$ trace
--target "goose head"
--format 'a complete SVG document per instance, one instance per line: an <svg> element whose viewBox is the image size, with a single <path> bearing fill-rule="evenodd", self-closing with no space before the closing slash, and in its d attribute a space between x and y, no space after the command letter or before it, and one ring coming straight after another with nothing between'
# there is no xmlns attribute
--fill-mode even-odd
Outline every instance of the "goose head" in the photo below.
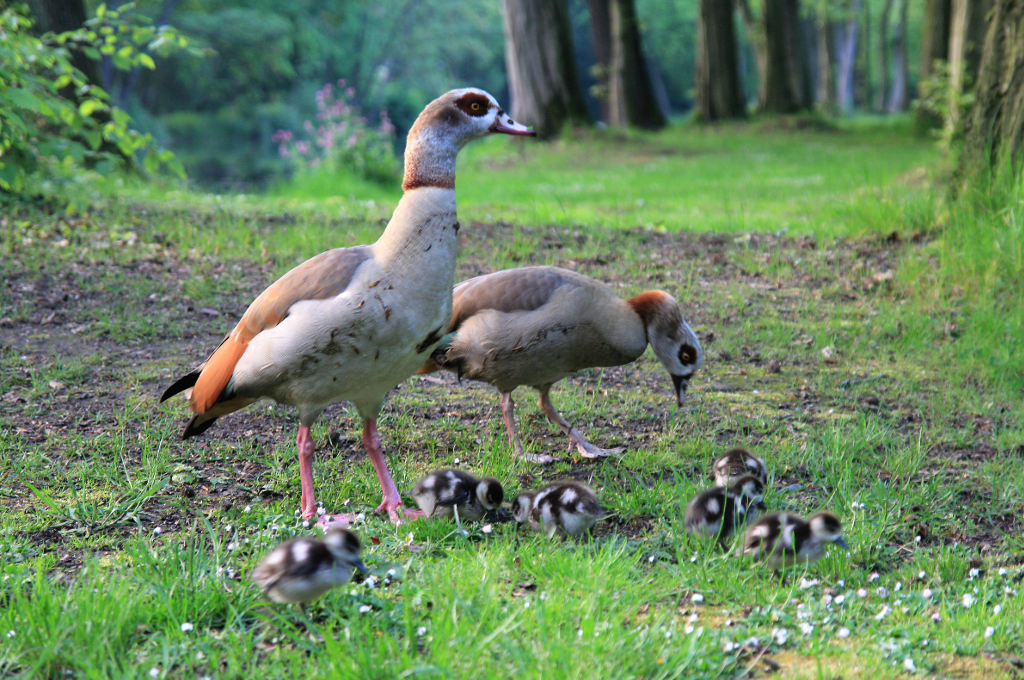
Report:
<svg viewBox="0 0 1024 680"><path fill-rule="evenodd" d="M826 511L822 511L811 516L809 520L812 535L821 541L826 542L833 543L849 550L849 546L842 536L841 523L837 516L830 512Z"/></svg>
<svg viewBox="0 0 1024 680"><path fill-rule="evenodd" d="M531 524L533 506L536 492L524 492L518 496L513 500L511 509L514 519L521 524Z"/></svg>
<svg viewBox="0 0 1024 680"><path fill-rule="evenodd" d="M520 136L536 136L535 132L524 125L514 122L489 93L476 88L464 88L450 91L427 105L410 130L405 151L405 176L402 189L407 190L422 187L454 188L455 160L458 153L466 144L489 134L506 134Z"/></svg>
<svg viewBox="0 0 1024 680"><path fill-rule="evenodd" d="M678 405L682 405L691 377L703 366L704 356L701 345L695 333L683 318L678 304L672 296L661 291L649 291L633 298L628 301L644 323L648 340L657 357L672 378Z"/></svg>
<svg viewBox="0 0 1024 680"><path fill-rule="evenodd" d="M354 533L342 528L335 528L326 533L323 542L334 559L339 565L357 569L361 571L367 571L359 556L361 549L360 541Z"/></svg>
<svg viewBox="0 0 1024 680"><path fill-rule="evenodd" d="M478 484L475 491L478 500L483 508L489 510L493 510L499 507L504 499L504 493L502 485L496 479L490 478L483 478Z"/></svg>
<svg viewBox="0 0 1024 680"><path fill-rule="evenodd" d="M737 498L744 507L762 507L765 493L765 485L758 477L748 474L738 478L729 485L729 492Z"/></svg>

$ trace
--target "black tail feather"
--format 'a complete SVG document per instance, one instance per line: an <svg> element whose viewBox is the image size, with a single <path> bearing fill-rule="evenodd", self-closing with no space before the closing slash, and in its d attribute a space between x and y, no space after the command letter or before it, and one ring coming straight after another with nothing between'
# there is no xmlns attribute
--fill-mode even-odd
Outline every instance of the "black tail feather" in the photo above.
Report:
<svg viewBox="0 0 1024 680"><path fill-rule="evenodd" d="M217 418L210 418L201 422L197 422L201 415L196 415L190 420L182 434L182 440L197 436L203 433L208 429L216 422Z"/></svg>
<svg viewBox="0 0 1024 680"><path fill-rule="evenodd" d="M180 378L165 390L159 401L162 403L171 397L188 389L195 385L201 373L201 367Z"/></svg>

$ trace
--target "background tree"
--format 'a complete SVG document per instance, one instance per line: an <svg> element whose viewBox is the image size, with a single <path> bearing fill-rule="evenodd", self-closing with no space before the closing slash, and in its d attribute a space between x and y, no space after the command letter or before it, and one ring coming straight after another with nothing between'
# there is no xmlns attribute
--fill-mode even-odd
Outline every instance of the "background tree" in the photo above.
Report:
<svg viewBox="0 0 1024 680"><path fill-rule="evenodd" d="M834 24L830 15L829 3L825 0L819 3L815 10L815 43L817 66L815 105L819 111L831 112L834 101L834 61L833 57L834 45Z"/></svg>
<svg viewBox="0 0 1024 680"><path fill-rule="evenodd" d="M937 63L946 64L948 57L951 19L952 0L927 0L924 18L919 79L919 95L924 97L928 82L934 74ZM930 107L918 107L917 114L918 125L924 128L935 128L942 124L942 117Z"/></svg>
<svg viewBox="0 0 1024 680"><path fill-rule="evenodd" d="M28 4L35 22L34 29L37 35L48 33L60 33L77 30L83 26L87 19L85 0L29 0ZM71 64L84 74L91 84L102 85L99 68L96 61L87 57L81 50L73 49L71 53Z"/></svg>
<svg viewBox="0 0 1024 680"><path fill-rule="evenodd" d="M843 9L843 17L836 28L837 38L836 98L838 110L847 116L853 112L855 100L855 72L861 5L861 0L851 0Z"/></svg>
<svg viewBox="0 0 1024 680"><path fill-rule="evenodd" d="M697 38L696 93L695 115L699 120L706 121L746 117L746 106L740 77L732 0L700 0L700 9Z"/></svg>
<svg viewBox="0 0 1024 680"><path fill-rule="evenodd" d="M514 118L535 128L540 137L553 137L567 124L587 124L589 120L579 80L574 49L572 43L567 6L564 0L502 0L505 37L505 51L511 103L511 111Z"/></svg>
<svg viewBox="0 0 1024 680"><path fill-rule="evenodd" d="M640 30L633 0L609 0L609 15L611 43L610 58L608 70L608 124L621 127L630 126L651 130L663 127L667 121L658 104L646 58L642 47Z"/></svg>
<svg viewBox="0 0 1024 680"><path fill-rule="evenodd" d="M995 0L988 25L980 62L975 102L970 111L958 173L962 182L1009 173L1011 177L1020 177L1024 147L1024 0Z"/></svg>
<svg viewBox="0 0 1024 680"><path fill-rule="evenodd" d="M907 20L909 0L897 0L900 6L897 21L893 28L892 54L893 74L891 87L886 108L886 112L890 114L906 110L908 105L908 78L907 55Z"/></svg>
<svg viewBox="0 0 1024 680"><path fill-rule="evenodd" d="M949 46L949 79L950 97L948 119L945 124L951 133L959 126L962 115L963 95L972 88L977 81L978 71L987 25L986 20L992 8L992 0L952 0Z"/></svg>
<svg viewBox="0 0 1024 680"><path fill-rule="evenodd" d="M801 21L798 0L763 0L763 24L766 64L764 78L759 105L760 110L767 113L788 114L810 109L813 101L809 67L807 46Z"/></svg>

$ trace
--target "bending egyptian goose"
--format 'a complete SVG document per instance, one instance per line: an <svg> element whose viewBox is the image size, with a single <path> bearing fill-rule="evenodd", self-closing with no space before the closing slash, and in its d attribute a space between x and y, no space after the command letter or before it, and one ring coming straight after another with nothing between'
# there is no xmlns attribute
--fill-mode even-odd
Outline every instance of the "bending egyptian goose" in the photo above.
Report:
<svg viewBox="0 0 1024 680"><path fill-rule="evenodd" d="M418 482L410 493L426 517L451 518L456 516L460 519L475 521L483 518L488 510L493 510L499 507L504 499L503 487L498 480L491 478L479 479L466 471L454 469L442 469L430 473Z"/></svg>
<svg viewBox="0 0 1024 680"><path fill-rule="evenodd" d="M756 517L765 492L764 482L752 475L745 475L738 478L727 487L717 487L700 493L689 504L686 510L684 522L688 533L718 538L720 544L724 545L727 539L747 523Z"/></svg>
<svg viewBox="0 0 1024 680"><path fill-rule="evenodd" d="M604 450L591 444L561 416L550 400L549 392L554 383L584 368L625 365L640 357L649 343L672 378L680 406L692 375L703 365L703 350L695 334L683 318L678 303L666 292L650 291L624 301L605 283L565 269L542 266L507 270L473 278L456 285L453 294L453 310L447 334L418 373L447 369L461 377L486 382L497 388L508 437L518 456L534 462L551 462L558 459L548 455L526 454L516 431L512 391L523 384L538 390L540 408L570 439L570 452L574 446L582 456L590 458L616 453L623 449Z"/></svg>
<svg viewBox="0 0 1024 680"><path fill-rule="evenodd" d="M735 448L728 451L712 463L711 475L714 479L716 486L724 487L729 485L730 479L734 479L744 475L752 475L758 478L763 482L767 482L767 469L764 460L754 455L744 448Z"/></svg>
<svg viewBox="0 0 1024 680"><path fill-rule="evenodd" d="M777 571L799 564L809 564L818 561L823 555L826 544L832 543L844 548L850 548L842 536L841 522L832 512L821 511L806 519L790 513L775 513L764 516L747 530L742 550L743 554L750 556L757 560L764 560L770 569Z"/></svg>
<svg viewBox="0 0 1024 680"><path fill-rule="evenodd" d="M555 482L538 491L522 494L513 502L513 513L517 521L536 531L545 533L548 538L558 535L575 537L589 531L605 513L598 501L595 491L587 485L579 482Z"/></svg>
<svg viewBox="0 0 1024 680"><path fill-rule="evenodd" d="M322 541L309 537L292 539L281 544L271 551L249 575L250 580L262 588L271 600L281 603L305 603L318 598L334 587L342 585L350 579L354 569L366 570L359 556L361 545L356 535L344 529L335 528L328 531Z"/></svg>
<svg viewBox="0 0 1024 680"><path fill-rule="evenodd" d="M309 428L332 401L351 400L363 421L363 444L376 471L385 498L377 511L386 510L394 522L400 520L401 497L387 469L376 424L386 393L415 372L442 338L451 312L451 291L454 278L458 227L454 186L457 153L469 142L490 133L533 135L531 130L510 120L492 96L476 88L450 91L427 106L409 132L405 156L404 194L380 239L372 245L333 249L302 263L275 282L254 301L233 330L204 364L169 387L160 400L189 389L190 410L194 415L184 430L183 439L203 433L220 417L266 397L299 408L300 425L297 438L302 491L301 513L307 520L316 514L312 469L314 445Z"/></svg>

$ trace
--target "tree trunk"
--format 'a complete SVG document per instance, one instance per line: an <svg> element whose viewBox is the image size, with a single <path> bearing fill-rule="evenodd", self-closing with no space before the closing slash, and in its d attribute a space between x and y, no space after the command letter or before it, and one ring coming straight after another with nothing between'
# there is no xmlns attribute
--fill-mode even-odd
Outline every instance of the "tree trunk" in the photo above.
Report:
<svg viewBox="0 0 1024 680"><path fill-rule="evenodd" d="M838 110L845 115L853 114L854 107L854 84L860 4L860 0L854 0L847 9L848 14L845 19L838 24L837 31L837 76L836 95Z"/></svg>
<svg viewBox="0 0 1024 680"><path fill-rule="evenodd" d="M650 75L643 52L639 27L633 0L611 0L610 10L611 56L608 77L608 124L620 127L631 126L651 130L662 128L667 122L661 111L654 93Z"/></svg>
<svg viewBox="0 0 1024 680"><path fill-rule="evenodd" d="M608 79L611 57L611 27L610 0L587 0L591 22L591 29L594 57L594 75L597 82L594 94L601 103L602 120L609 122L609 86Z"/></svg>
<svg viewBox="0 0 1024 680"><path fill-rule="evenodd" d="M1021 170L1024 141L1024 0L995 0L982 51L975 102L968 116L963 150L958 171L958 181L965 182L980 177L997 176L1007 171L1018 177Z"/></svg>
<svg viewBox="0 0 1024 680"><path fill-rule="evenodd" d="M875 109L879 114L886 110L886 98L888 90L889 64L888 60L889 50L888 40L889 30L889 21L893 0L885 0L878 24L878 54L879 70L878 85Z"/></svg>
<svg viewBox="0 0 1024 680"><path fill-rule="evenodd" d="M892 87L887 106L886 111L891 114L906 110L908 101L907 92L907 66L906 43L907 19L909 0L900 0L901 4L899 19L893 30L893 63L894 69Z"/></svg>
<svg viewBox="0 0 1024 680"><path fill-rule="evenodd" d="M768 63L763 24L752 13L748 0L736 0L744 24L746 37L754 57L758 88L758 96L759 108L764 100L767 68Z"/></svg>
<svg viewBox="0 0 1024 680"><path fill-rule="evenodd" d="M947 62L950 36L952 0L927 0L924 17L924 31L921 50L922 58L919 80L919 95L925 95L925 84L934 74L935 62ZM925 107L919 107L917 111L917 121L919 126L926 129L938 127L944 122L935 111Z"/></svg>
<svg viewBox="0 0 1024 680"><path fill-rule="evenodd" d="M86 9L84 0L29 0L29 6L36 23L34 27L35 32L40 35L50 32L59 33L81 29L87 18ZM71 50L71 61L73 66L83 73L91 84L103 87L103 83L99 65L79 50ZM62 95L70 99L78 99L74 92Z"/></svg>
<svg viewBox="0 0 1024 680"><path fill-rule="evenodd" d="M733 5L731 0L700 0L698 28L695 83L696 91L696 118L708 122L725 119L746 117L746 107L739 73L738 54L733 17Z"/></svg>
<svg viewBox="0 0 1024 680"><path fill-rule="evenodd" d="M834 103L833 96L833 67L832 63L833 43L832 37L833 29L833 22L829 19L826 8L822 7L818 10L816 39L817 45L818 73L816 99L816 105L819 110L825 112L830 112Z"/></svg>
<svg viewBox="0 0 1024 680"><path fill-rule="evenodd" d="M760 110L769 113L788 114L810 109L812 101L806 46L800 21L798 0L763 0L763 20L767 62L763 92Z"/></svg>
<svg viewBox="0 0 1024 680"><path fill-rule="evenodd" d="M949 118L946 122L946 127L952 130L958 126L963 113L960 109L961 96L976 83L978 66L985 33L987 15L991 7L991 0L952 0L949 48L950 96L949 107Z"/></svg>
<svg viewBox="0 0 1024 680"><path fill-rule="evenodd" d="M589 121L580 84L570 30L568 10L565 0L502 0L505 38L506 60L512 113L522 123L534 126L540 137L549 138L558 134L566 124L587 124Z"/></svg>

